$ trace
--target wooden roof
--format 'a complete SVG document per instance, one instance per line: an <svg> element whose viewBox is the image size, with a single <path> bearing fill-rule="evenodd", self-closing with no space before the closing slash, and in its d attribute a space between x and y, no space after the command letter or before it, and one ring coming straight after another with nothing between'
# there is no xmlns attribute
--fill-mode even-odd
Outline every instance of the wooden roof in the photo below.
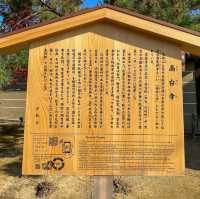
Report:
<svg viewBox="0 0 200 199"><path fill-rule="evenodd" d="M22 48L28 47L33 41L57 34L79 26L100 21L108 21L122 25L133 29L134 30L141 31L147 33L152 34L157 37L173 42L179 45L182 50L187 51L191 53L196 55L200 55L200 33L165 22L136 13L121 8L115 7L108 5L104 5L90 9L86 9L67 16L63 17L43 23L38 24L33 26L9 33L1 35L0 38L0 51L1 53L9 51L16 51Z"/></svg>

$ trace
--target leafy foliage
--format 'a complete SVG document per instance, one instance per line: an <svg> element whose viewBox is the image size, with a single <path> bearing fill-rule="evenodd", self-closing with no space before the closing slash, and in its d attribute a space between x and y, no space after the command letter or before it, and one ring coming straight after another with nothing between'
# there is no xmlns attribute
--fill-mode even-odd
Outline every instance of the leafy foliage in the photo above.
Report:
<svg viewBox="0 0 200 199"><path fill-rule="evenodd" d="M6 65L2 62L2 58L0 58L0 63L1 61L0 68L0 88L5 87L10 79L10 73L7 69Z"/></svg>
<svg viewBox="0 0 200 199"><path fill-rule="evenodd" d="M21 0L0 0L0 16L4 17L0 28L0 32L3 33L9 32L23 28L47 20L66 15L66 14L74 11L79 9L81 4L82 4L82 0L25 0L27 1ZM9 81L12 76L13 72L18 68L27 67L28 63L28 50L26 49L16 54L0 56L0 87L5 86Z"/></svg>
<svg viewBox="0 0 200 199"><path fill-rule="evenodd" d="M191 14L191 11L194 11L200 9L200 0L104 0L104 2L110 4L115 5L121 7L127 8L134 11L138 12L142 14L166 21L171 23L190 28L195 30L200 31L200 14Z"/></svg>
<svg viewBox="0 0 200 199"><path fill-rule="evenodd" d="M25 68L27 67L28 59L28 51L29 50L25 49L16 54L5 55L1 55L0 58L0 87L5 87L9 81L12 76L13 71L14 71L18 68Z"/></svg>
<svg viewBox="0 0 200 199"><path fill-rule="evenodd" d="M65 15L75 10L79 9L80 6L82 2L82 0L25 0L27 1L21 0L0 0L0 14L3 16L4 20L2 25L1 26L1 32L9 32L15 30L35 24L45 20L54 18Z"/></svg>

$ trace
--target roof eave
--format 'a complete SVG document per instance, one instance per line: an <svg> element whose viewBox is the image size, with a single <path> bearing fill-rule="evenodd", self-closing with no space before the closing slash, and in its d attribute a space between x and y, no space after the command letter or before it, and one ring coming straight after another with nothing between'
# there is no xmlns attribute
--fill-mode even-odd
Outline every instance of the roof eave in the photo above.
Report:
<svg viewBox="0 0 200 199"><path fill-rule="evenodd" d="M90 9L83 11L81 11L79 15L77 14L63 18L62 20L57 20L53 22L44 24L41 26L37 26L24 30L19 31L21 32L12 33L0 38L0 52L6 52L15 51L27 47L36 40L44 38L54 34L58 34L64 31L67 31L73 28L84 25L104 20L108 20L119 24L127 26L133 29L145 32L175 43L179 45L182 50L187 51L191 53L196 55L200 55L200 33L196 32L183 28L158 20L135 13L119 8L114 7L106 5L102 7L98 7L94 9Z"/></svg>

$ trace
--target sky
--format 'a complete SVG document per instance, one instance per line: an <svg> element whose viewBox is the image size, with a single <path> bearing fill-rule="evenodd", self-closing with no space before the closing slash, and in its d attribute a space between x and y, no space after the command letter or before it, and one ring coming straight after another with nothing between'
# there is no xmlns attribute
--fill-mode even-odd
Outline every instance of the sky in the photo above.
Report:
<svg viewBox="0 0 200 199"><path fill-rule="evenodd" d="M98 0L84 0L83 6L84 8L95 7L97 4L98 3L102 1Z"/></svg>
<svg viewBox="0 0 200 199"><path fill-rule="evenodd" d="M3 20L3 18L4 17L0 16L0 24Z"/></svg>

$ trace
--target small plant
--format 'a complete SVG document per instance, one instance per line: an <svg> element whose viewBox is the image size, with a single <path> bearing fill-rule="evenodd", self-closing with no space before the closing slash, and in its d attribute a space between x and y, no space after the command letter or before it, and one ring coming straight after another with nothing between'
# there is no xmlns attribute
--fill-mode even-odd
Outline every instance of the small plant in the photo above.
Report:
<svg viewBox="0 0 200 199"><path fill-rule="evenodd" d="M36 189L36 197L41 198L46 197L52 194L55 190L56 189L53 183L47 182L45 181L40 183L36 186L35 191Z"/></svg>
<svg viewBox="0 0 200 199"><path fill-rule="evenodd" d="M114 193L119 193L125 195L129 195L127 194L131 193L131 189L130 185L129 185L120 178L116 178L118 179L114 179L113 183L114 189Z"/></svg>

